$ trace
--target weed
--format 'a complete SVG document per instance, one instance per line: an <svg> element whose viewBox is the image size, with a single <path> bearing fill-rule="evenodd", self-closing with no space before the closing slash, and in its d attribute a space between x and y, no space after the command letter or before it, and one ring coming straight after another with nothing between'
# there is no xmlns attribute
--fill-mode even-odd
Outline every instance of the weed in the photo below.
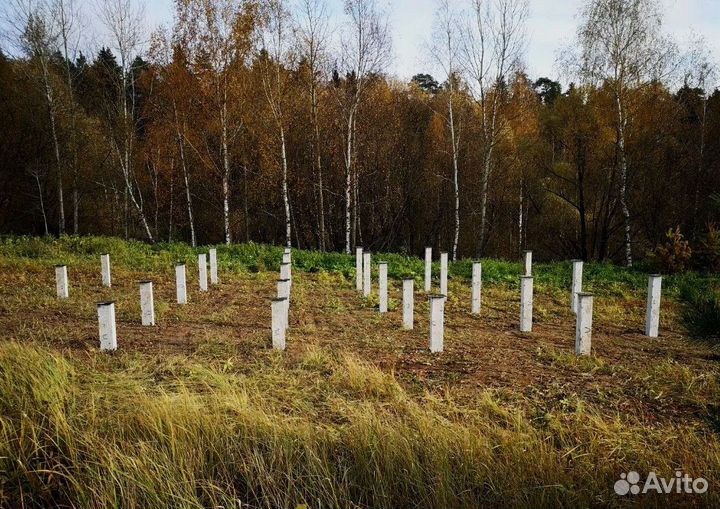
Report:
<svg viewBox="0 0 720 509"><path fill-rule="evenodd" d="M682 320L690 333L697 338L716 344L720 344L720 286L716 287L708 284L702 285L692 285L687 283L681 288L680 297L684 303L684 307L681 313Z"/></svg>

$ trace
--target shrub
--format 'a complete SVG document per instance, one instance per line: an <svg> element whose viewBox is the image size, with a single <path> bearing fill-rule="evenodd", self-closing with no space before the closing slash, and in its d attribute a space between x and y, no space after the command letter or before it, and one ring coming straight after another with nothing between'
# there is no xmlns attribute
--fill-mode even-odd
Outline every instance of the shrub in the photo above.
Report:
<svg viewBox="0 0 720 509"><path fill-rule="evenodd" d="M720 342L720 289L709 285L698 285L684 284L680 290L680 298L685 304L681 317L689 333L696 337L715 343Z"/></svg>
<svg viewBox="0 0 720 509"><path fill-rule="evenodd" d="M666 235L666 242L657 246L649 256L657 271L664 273L677 273L684 272L692 253L689 243L682 234L678 225L675 230L669 229Z"/></svg>
<svg viewBox="0 0 720 509"><path fill-rule="evenodd" d="M712 222L708 227L707 231L704 237L696 248L694 257L695 263L698 269L716 272L720 272L720 230Z"/></svg>

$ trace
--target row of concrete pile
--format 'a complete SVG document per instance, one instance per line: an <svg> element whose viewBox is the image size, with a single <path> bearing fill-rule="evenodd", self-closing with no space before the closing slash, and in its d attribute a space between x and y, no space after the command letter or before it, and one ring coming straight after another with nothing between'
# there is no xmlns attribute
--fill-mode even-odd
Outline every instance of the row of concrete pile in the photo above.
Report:
<svg viewBox="0 0 720 509"><path fill-rule="evenodd" d="M448 291L448 253L440 253L440 292L432 294L432 248L425 249L424 291L428 294L430 314L429 347L430 352L442 352L444 344L444 312ZM582 260L572 260L572 282L570 292L570 307L576 315L575 347L577 355L589 355L591 350L593 295L582 291L583 265ZM271 327L272 347L283 351L286 346L286 333L288 329L292 282L292 256L290 248L285 248L281 264L276 296L271 301L272 314ZM520 278L520 298L519 331L530 334L533 324L533 298L532 251L526 251L524 257L524 274ZM646 316L645 335L657 338L659 327L661 287L662 276L655 274L649 276ZM115 350L117 346L114 300L97 303L101 350ZM372 288L371 268L372 255L361 247L356 247L356 289L369 298ZM211 247L208 253L198 254L198 269L200 291L208 291L208 254L209 258L211 284L218 284L217 250ZM155 326L155 319L152 280L139 281L140 293L141 323L145 326ZM402 285L402 325L404 329L414 329L414 278L405 278ZM481 313L482 264L478 261L472 261L470 313L477 315ZM378 283L379 313L388 312L388 263L380 260L377 265ZM184 262L175 265L177 304L187 304L186 268ZM69 296L67 265L55 266L57 297L63 299ZM103 286L111 287L110 254L102 254L101 259L101 271Z"/></svg>
<svg viewBox="0 0 720 509"><path fill-rule="evenodd" d="M432 294L432 248L428 246L425 250L424 283L424 291L428 294L430 314L429 341L430 352L442 352L444 343L444 306L448 293L448 253L440 252L440 290L438 294ZM570 292L570 306L576 317L575 349L577 355L590 355L591 349L593 302L593 294L582 291L583 260L572 260L572 282ZM532 251L524 251L524 274L520 278L520 298L519 331L529 333L533 330L533 298ZM661 285L662 279L659 274L649 275L646 314L645 334L650 337L657 337L659 328ZM372 262L372 253L363 251L363 247L357 247L355 260L356 288L366 298L370 296L372 288L371 268ZM472 314L479 315L481 310L482 264L478 261L473 261L472 266L470 310ZM403 282L403 328L413 329L414 311L414 278L405 278ZM388 308L388 264L384 261L377 262L379 313L386 313Z"/></svg>

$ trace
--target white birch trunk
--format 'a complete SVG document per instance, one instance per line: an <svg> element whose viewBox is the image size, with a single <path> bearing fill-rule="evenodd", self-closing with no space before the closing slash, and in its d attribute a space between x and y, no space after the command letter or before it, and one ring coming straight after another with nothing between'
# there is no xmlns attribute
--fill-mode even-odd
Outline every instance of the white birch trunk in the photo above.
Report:
<svg viewBox="0 0 720 509"><path fill-rule="evenodd" d="M633 262L632 257L631 220L627 197L627 179L628 169L625 142L625 133L627 120L621 98L620 93L616 93L616 99L618 119L618 151L620 170L620 202L623 216L624 224L625 256L626 266L631 267Z"/></svg>
<svg viewBox="0 0 720 509"><path fill-rule="evenodd" d="M230 185L229 181L230 175L230 163L228 141L227 96L225 91L221 112L221 136L223 167L222 186L223 200L223 216L225 241L226 245L230 245L232 241L230 225Z"/></svg>
<svg viewBox="0 0 720 509"><path fill-rule="evenodd" d="M353 114L351 113L348 121L346 137L345 173L345 250L346 254L350 254L351 246L351 216L352 204L351 200L352 194L352 136Z"/></svg>
<svg viewBox="0 0 720 509"><path fill-rule="evenodd" d="M51 135L53 142L53 150L56 166L56 181L58 205L58 222L59 234L63 234L65 230L65 219L62 174L63 174L59 140L57 135L56 116L56 108L49 67L49 57L42 53L39 57L41 64L43 77L44 93L47 105Z"/></svg>
<svg viewBox="0 0 720 509"><path fill-rule="evenodd" d="M181 132L178 124L179 122L175 105L173 101L173 107L175 119L175 125L182 171L185 189L186 203L189 224L191 236L191 243L192 247L197 247L197 242L196 237L191 194L188 169L186 159L184 143L184 136Z"/></svg>
<svg viewBox="0 0 720 509"><path fill-rule="evenodd" d="M315 77L315 70L314 65L311 65L311 71L313 74L311 80L311 105L314 136L315 157L316 169L318 177L318 198L319 202L318 206L319 212L319 247L321 251L326 251L326 246L325 219L324 212L325 208L324 203L324 188L322 167L320 133L318 115L319 107L317 93L317 85Z"/></svg>
<svg viewBox="0 0 720 509"><path fill-rule="evenodd" d="M453 242L452 260L456 262L459 241L460 225L460 202L458 164L458 150L455 132L452 93L452 85L450 89L449 108L449 122L450 128L452 149L453 171L454 199L454 218L455 226Z"/></svg>
<svg viewBox="0 0 720 509"><path fill-rule="evenodd" d="M521 176L519 199L518 222L518 251L522 251L523 246L524 220L523 222L524 208L524 203L523 180Z"/></svg>
<svg viewBox="0 0 720 509"><path fill-rule="evenodd" d="M286 243L287 247L291 247L291 226L290 207L288 187L288 170L284 129L280 124L280 130L281 152L283 171L283 181L282 186L284 207L285 211L286 231Z"/></svg>

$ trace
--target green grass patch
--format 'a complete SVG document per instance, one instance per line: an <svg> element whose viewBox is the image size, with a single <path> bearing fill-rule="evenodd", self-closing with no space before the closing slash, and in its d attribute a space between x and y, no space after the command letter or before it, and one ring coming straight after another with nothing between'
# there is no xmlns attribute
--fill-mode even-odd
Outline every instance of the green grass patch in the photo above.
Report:
<svg viewBox="0 0 720 509"><path fill-rule="evenodd" d="M174 263L182 261L192 265L197 263L197 254L207 251L208 247L217 247L219 271L250 272L277 271L282 257L283 247L251 243L197 247L193 248L183 243L158 243L152 245L133 240L127 241L112 237L78 236L49 237L5 236L0 238L0 256L18 265L23 260L36 260L50 264L84 264L98 263L99 254L110 253L112 261L119 263L132 270L171 270ZM627 293L644 292L647 287L647 269L641 265L630 269L607 263L586 263L584 269L584 290L601 295L621 296ZM324 279L352 281L355 275L355 256L334 252L324 252L293 249L293 270L325 274ZM417 285L421 285L424 277L424 262L421 258L391 253L373 253L374 262L384 260L388 262L388 274L391 279L414 277ZM571 282L571 261L534 264L535 287L552 290L569 289ZM518 286L523 267L521 263L495 259L483 259L483 284ZM663 293L667 296L677 296L681 288L691 287L702 288L712 284L720 285L720 276L690 272L665 276L663 282ZM465 283L470 280L472 260L464 259L449 264L449 277ZM434 262L433 271L436 278L439 271L439 262ZM373 266L373 278L377 277Z"/></svg>

